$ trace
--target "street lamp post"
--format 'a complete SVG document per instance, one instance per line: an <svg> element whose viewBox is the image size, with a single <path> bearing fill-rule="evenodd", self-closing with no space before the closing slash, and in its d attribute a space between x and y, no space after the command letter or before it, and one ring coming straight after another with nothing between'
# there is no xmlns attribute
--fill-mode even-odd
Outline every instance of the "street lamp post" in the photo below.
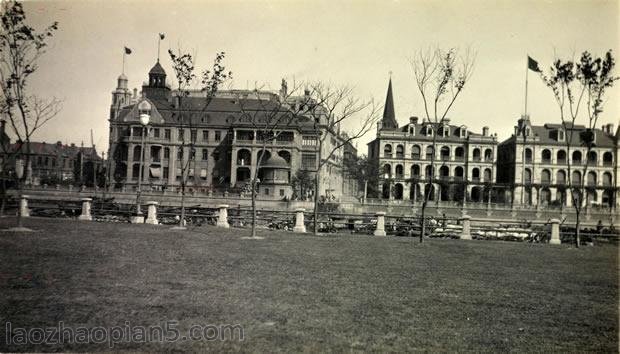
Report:
<svg viewBox="0 0 620 354"><path fill-rule="evenodd" d="M151 105L146 101L142 101L138 106L140 122L142 126L141 133L141 145L138 178L136 200L136 214L135 223L144 223L144 218L141 211L140 199L141 193L141 184L143 176L143 169L145 153L144 149L146 133L150 119L150 115Z"/></svg>

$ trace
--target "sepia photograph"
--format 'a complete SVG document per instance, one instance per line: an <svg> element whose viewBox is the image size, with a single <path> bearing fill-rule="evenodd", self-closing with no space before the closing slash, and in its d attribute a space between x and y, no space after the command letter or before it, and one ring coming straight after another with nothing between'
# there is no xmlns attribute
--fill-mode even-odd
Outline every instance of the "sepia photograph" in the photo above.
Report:
<svg viewBox="0 0 620 354"><path fill-rule="evenodd" d="M619 353L620 131L620 72L615 63L620 50L620 0L65 0L0 0L0 352L193 352L294 353L412 352Z"/></svg>

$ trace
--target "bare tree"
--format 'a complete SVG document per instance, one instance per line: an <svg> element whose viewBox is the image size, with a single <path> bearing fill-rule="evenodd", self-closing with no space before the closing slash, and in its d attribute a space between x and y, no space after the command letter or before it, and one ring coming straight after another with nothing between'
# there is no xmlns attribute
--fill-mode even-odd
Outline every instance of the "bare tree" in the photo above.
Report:
<svg viewBox="0 0 620 354"><path fill-rule="evenodd" d="M7 170L8 164L16 158L24 157L24 172L22 178L15 178L19 189L24 180L31 178L29 174L30 158L30 142L33 134L58 114L61 108L61 102L55 98L46 99L30 93L28 87L29 79L38 69L39 60L46 50L48 41L59 27L56 21L41 31L37 31L26 22L26 16L21 3L12 1L3 1L0 19L0 87L2 91L2 100L0 104L0 111L3 117L7 118L10 133L17 139L16 149L10 148L8 144L1 144L4 151L3 171ZM18 227L22 227L22 219L20 211L18 217ZM3 187L2 203L5 204L6 192Z"/></svg>
<svg viewBox="0 0 620 354"><path fill-rule="evenodd" d="M317 140L316 148L317 158L316 169L314 177L314 235L318 234L318 211L320 194L319 188L322 169L326 164L331 163L342 165L342 161L337 162L333 160L334 156L342 157L341 153L345 145L350 144L366 134L374 127L381 117L382 106L378 105L372 100L363 100L355 96L352 88L347 86L335 87L318 82L311 85L307 97L308 113L314 118L314 130ZM350 128L349 133L340 133L340 127L348 124ZM343 178L345 171L341 166Z"/></svg>
<svg viewBox="0 0 620 354"><path fill-rule="evenodd" d="M197 78L195 73L194 58L191 54L184 52L179 48L176 54L172 50L168 50L176 80L177 86L176 101L175 106L176 110L175 114L180 122L179 127L181 133L180 137L181 141L180 152L181 176L181 213L179 223L179 228L184 228L185 220L185 197L187 184L190 172L196 170L191 167L193 162L195 168L196 142L196 138L193 133L194 131L194 117L184 112L192 108L186 99L190 94L190 89ZM208 110L210 104L222 83L231 78L233 73L225 71L225 67L222 63L225 56L225 52L220 52L216 54L212 68L202 72L201 83L201 90L205 95L205 102L203 110ZM190 138L188 143L187 135L185 131L186 127L190 129ZM187 147L190 153L185 157L185 151Z"/></svg>
<svg viewBox="0 0 620 354"><path fill-rule="evenodd" d="M418 51L410 61L412 66L417 87L423 101L425 117L432 128L432 158L430 164L431 173L427 175L427 182L424 188L424 195L421 213L421 231L419 239L422 243L426 228L426 209L434 179L437 136L439 128L443 125L448 114L473 73L476 53L468 49L461 53L456 49L452 48L448 50L437 49L431 50L430 49Z"/></svg>
<svg viewBox="0 0 620 354"><path fill-rule="evenodd" d="M568 183L568 190L575 212L576 219L575 228L575 246L579 248L580 238L580 217L584 207L583 196L587 194L585 181L589 165L590 153L596 144L595 132L600 115L603 111L606 90L611 87L618 78L613 74L615 60L610 49L602 58L595 58L587 51L583 52L578 62L571 60L564 61L560 59L555 60L546 76L543 72L539 72L546 85L553 91L556 102L560 110L560 116L566 136ZM585 158L580 181L573 181L571 169L571 147L584 146L586 150ZM576 122L581 116L587 123L585 130L577 132ZM585 205L587 209L587 196Z"/></svg>
<svg viewBox="0 0 620 354"><path fill-rule="evenodd" d="M257 136L251 137L259 143L259 151L256 161L250 165L251 171L250 186L252 215L251 228L251 238L257 238L256 231L256 198L258 194L259 172L269 145L279 140L289 129L297 126L304 111L304 105L300 103L298 93L303 84L299 83L289 89L284 81L279 96L266 94L271 97L262 97L266 93L256 89L251 92L243 91L237 92L236 99L241 113L239 121L255 131ZM231 157L235 159L236 155Z"/></svg>

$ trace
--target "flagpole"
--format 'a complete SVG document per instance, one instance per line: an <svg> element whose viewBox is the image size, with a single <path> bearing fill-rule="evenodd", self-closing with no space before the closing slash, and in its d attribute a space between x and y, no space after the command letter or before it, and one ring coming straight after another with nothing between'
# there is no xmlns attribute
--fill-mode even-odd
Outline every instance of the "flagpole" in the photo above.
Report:
<svg viewBox="0 0 620 354"><path fill-rule="evenodd" d="M158 53L157 60L159 63L160 55L160 49L161 35L158 35Z"/></svg>
<svg viewBox="0 0 620 354"><path fill-rule="evenodd" d="M123 59L122 72L124 75L125 61L126 54L126 50L124 47L123 49Z"/></svg>
<svg viewBox="0 0 620 354"><path fill-rule="evenodd" d="M525 108L524 115L527 116L527 109L528 91L528 84L529 60L529 55L528 58L526 60L526 71L525 90Z"/></svg>

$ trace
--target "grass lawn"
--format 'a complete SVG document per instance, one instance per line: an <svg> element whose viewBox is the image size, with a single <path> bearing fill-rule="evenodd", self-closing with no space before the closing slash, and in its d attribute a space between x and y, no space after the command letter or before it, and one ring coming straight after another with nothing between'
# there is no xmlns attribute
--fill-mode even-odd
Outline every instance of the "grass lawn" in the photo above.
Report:
<svg viewBox="0 0 620 354"><path fill-rule="evenodd" d="M31 218L25 225L40 231L26 234L0 232L0 351L87 351L108 350L108 344L21 345L7 344L5 322L10 320L12 328L57 327L61 320L65 327L120 327L127 321L133 326L155 326L174 319L183 335L191 325L238 324L244 326L244 341L181 340L174 342L118 343L114 349L173 351L249 351L253 352L378 351L595 351L618 352L618 247L609 244L577 249L566 246L483 241L429 240L422 245L407 238L342 235L321 237L263 230L259 231L262 240L242 239L247 230L204 227L187 231L172 231L166 226L118 224ZM0 229L14 225L14 218L1 218Z"/></svg>

